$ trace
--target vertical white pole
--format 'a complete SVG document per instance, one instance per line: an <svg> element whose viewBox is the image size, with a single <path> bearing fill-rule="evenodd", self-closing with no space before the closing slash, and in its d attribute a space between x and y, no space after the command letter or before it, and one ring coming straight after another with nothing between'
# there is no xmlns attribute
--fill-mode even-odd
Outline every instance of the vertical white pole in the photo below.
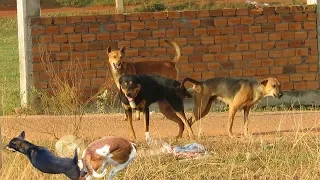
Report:
<svg viewBox="0 0 320 180"><path fill-rule="evenodd" d="M18 30L19 52L19 59L20 81L20 89L21 107L26 107L28 104L30 91L33 84L32 79L32 49L31 26L31 22L30 17L40 17L40 0L17 0L17 16Z"/></svg>
<svg viewBox="0 0 320 180"><path fill-rule="evenodd" d="M115 0L116 4L116 12L119 13L123 13L124 11L123 0Z"/></svg>

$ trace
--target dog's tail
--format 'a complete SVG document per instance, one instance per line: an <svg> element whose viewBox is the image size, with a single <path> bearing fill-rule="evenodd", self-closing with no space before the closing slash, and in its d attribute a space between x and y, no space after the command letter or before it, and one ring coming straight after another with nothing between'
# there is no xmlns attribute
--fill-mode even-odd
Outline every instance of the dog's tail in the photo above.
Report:
<svg viewBox="0 0 320 180"><path fill-rule="evenodd" d="M74 164L78 164L78 147L77 149L76 147L75 152L73 160Z"/></svg>
<svg viewBox="0 0 320 180"><path fill-rule="evenodd" d="M86 155L83 159L83 163L84 169L88 172L86 173L96 178L102 178L106 175L107 171L105 168L104 171L101 173L100 174L96 172L93 168L91 164L91 157L90 155Z"/></svg>
<svg viewBox="0 0 320 180"><path fill-rule="evenodd" d="M185 88L184 84L188 81L192 83L192 84L196 86L201 84L200 83L200 82L189 77L188 77L184 79L183 79L180 86L181 89L185 89Z"/></svg>
<svg viewBox="0 0 320 180"><path fill-rule="evenodd" d="M175 56L173 60L174 63L177 63L179 60L181 56L181 53L180 48L177 44L176 42L167 40L164 40L165 42L173 47L174 47L174 48L176 52Z"/></svg>

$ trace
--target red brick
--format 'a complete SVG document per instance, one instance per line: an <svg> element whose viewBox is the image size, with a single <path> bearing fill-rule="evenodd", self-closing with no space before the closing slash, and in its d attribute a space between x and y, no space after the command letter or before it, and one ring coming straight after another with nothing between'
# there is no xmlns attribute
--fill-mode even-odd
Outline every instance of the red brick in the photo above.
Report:
<svg viewBox="0 0 320 180"><path fill-rule="evenodd" d="M172 27L175 28L185 28L186 26L187 25L179 21L172 21Z"/></svg>
<svg viewBox="0 0 320 180"><path fill-rule="evenodd" d="M69 44L71 42L81 42L81 35L79 34L71 34L73 35L68 35L68 40Z"/></svg>
<svg viewBox="0 0 320 180"><path fill-rule="evenodd" d="M85 59L89 59L87 60L92 59L97 59L97 52L90 51L86 51L84 54Z"/></svg>
<svg viewBox="0 0 320 180"><path fill-rule="evenodd" d="M282 83L287 82L289 82L289 76L287 75L277 75L276 77L281 84L282 87Z"/></svg>
<svg viewBox="0 0 320 180"><path fill-rule="evenodd" d="M41 20L40 21L39 24L42 25L51 25L53 21L52 17L43 17L39 19Z"/></svg>
<svg viewBox="0 0 320 180"><path fill-rule="evenodd" d="M223 44L222 47L222 52L234 52L235 48L235 45L233 44Z"/></svg>
<svg viewBox="0 0 320 180"><path fill-rule="evenodd" d="M215 41L215 37L213 36L201 36L201 44L214 44Z"/></svg>
<svg viewBox="0 0 320 180"><path fill-rule="evenodd" d="M61 33L73 33L74 31L74 26L62 26L61 29Z"/></svg>
<svg viewBox="0 0 320 180"><path fill-rule="evenodd" d="M89 44L87 43L78 43L80 44L76 44L76 51L84 51L88 50Z"/></svg>
<svg viewBox="0 0 320 180"><path fill-rule="evenodd" d="M263 14L266 15L274 15L275 13L275 7L263 7Z"/></svg>
<svg viewBox="0 0 320 180"><path fill-rule="evenodd" d="M244 69L243 72L243 76L248 77L250 77L251 75L251 77L256 75L256 68L246 68L248 69Z"/></svg>
<svg viewBox="0 0 320 180"><path fill-rule="evenodd" d="M207 31L209 35L213 35L220 34L220 28L208 27Z"/></svg>
<svg viewBox="0 0 320 180"><path fill-rule="evenodd" d="M208 18L210 19L201 19L200 22L200 26L203 27L213 26L214 19Z"/></svg>
<svg viewBox="0 0 320 180"><path fill-rule="evenodd" d="M286 14L290 13L290 7L277 7L276 9L276 13L281 14Z"/></svg>
<svg viewBox="0 0 320 180"><path fill-rule="evenodd" d="M212 62L213 63L208 63L208 67L207 65L208 70L216 70L220 69L220 63Z"/></svg>
<svg viewBox="0 0 320 180"><path fill-rule="evenodd" d="M214 77L214 75L215 77L214 72L208 71L200 73L203 75L201 75L202 79L203 80L210 79Z"/></svg>
<svg viewBox="0 0 320 180"><path fill-rule="evenodd" d="M195 20L197 19L193 20L189 20L188 22L188 25L194 28L196 28L200 26L200 20Z"/></svg>
<svg viewBox="0 0 320 180"><path fill-rule="evenodd" d="M47 34L59 34L60 32L59 26L47 26L46 31Z"/></svg>
<svg viewBox="0 0 320 180"><path fill-rule="evenodd" d="M307 14L295 14L294 16L294 20L297 21L306 21L307 19Z"/></svg>
<svg viewBox="0 0 320 180"><path fill-rule="evenodd" d="M193 34L193 30L191 29L180 29L180 37L188 36L192 36Z"/></svg>
<svg viewBox="0 0 320 180"><path fill-rule="evenodd" d="M214 61L214 54L203 54L202 57L202 61Z"/></svg>
<svg viewBox="0 0 320 180"><path fill-rule="evenodd" d="M311 55L317 55L318 53L318 48L316 47L313 47L309 48L310 52Z"/></svg>
<svg viewBox="0 0 320 180"><path fill-rule="evenodd" d="M255 60L248 61L248 67L260 67L261 65L261 60L259 59L253 59Z"/></svg>
<svg viewBox="0 0 320 180"><path fill-rule="evenodd" d="M130 39L136 39L138 37L138 33L136 32L125 32L124 37L124 39L127 39L125 40Z"/></svg>
<svg viewBox="0 0 320 180"><path fill-rule="evenodd" d="M282 50L270 50L269 53L269 57L282 57Z"/></svg>
<svg viewBox="0 0 320 180"><path fill-rule="evenodd" d="M202 60L201 55L190 55L189 58L189 62L201 62Z"/></svg>
<svg viewBox="0 0 320 180"><path fill-rule="evenodd" d="M89 46L89 50L92 50L90 51L95 50L102 50L103 48L103 44L100 42L92 42L94 43L90 43Z"/></svg>
<svg viewBox="0 0 320 180"><path fill-rule="evenodd" d="M268 58L266 59L262 59L262 66L270 66L274 65L274 59Z"/></svg>
<svg viewBox="0 0 320 180"><path fill-rule="evenodd" d="M74 45L69 43L67 44L61 44L61 51L64 51L69 52L74 50Z"/></svg>
<svg viewBox="0 0 320 180"><path fill-rule="evenodd" d="M131 25L131 29L134 30L139 30L144 29L145 25L144 26L144 22L132 22Z"/></svg>
<svg viewBox="0 0 320 180"><path fill-rule="evenodd" d="M170 20L160 20L158 21L159 29L166 28L172 28L172 21Z"/></svg>
<svg viewBox="0 0 320 180"><path fill-rule="evenodd" d="M139 49L138 53L139 51L139 56L143 57L147 57L150 56L148 57L152 56L152 50L150 49Z"/></svg>
<svg viewBox="0 0 320 180"><path fill-rule="evenodd" d="M235 52L233 53L229 53L229 60L242 60L243 58L243 54L240 52Z"/></svg>
<svg viewBox="0 0 320 180"><path fill-rule="evenodd" d="M45 28L41 26L37 27L32 28L32 35L36 35L45 34Z"/></svg>
<svg viewBox="0 0 320 180"><path fill-rule="evenodd" d="M250 16L258 16L262 15L262 11L261 10L251 9L249 11Z"/></svg>
<svg viewBox="0 0 320 180"><path fill-rule="evenodd" d="M267 51L256 51L256 58L267 58L269 54L269 52Z"/></svg>
<svg viewBox="0 0 320 180"><path fill-rule="evenodd" d="M56 60L69 60L69 54L67 53L57 53L56 56Z"/></svg>
<svg viewBox="0 0 320 180"><path fill-rule="evenodd" d="M197 36L202 36L207 34L207 29L205 28L198 28L194 29L194 35Z"/></svg>
<svg viewBox="0 0 320 180"><path fill-rule="evenodd" d="M229 26L239 25L240 23L240 17L231 17L233 18L228 18L227 25L228 23L228 27Z"/></svg>
<svg viewBox="0 0 320 180"><path fill-rule="evenodd" d="M82 52L72 52L70 55L71 60L83 60L84 58L84 53Z"/></svg>
<svg viewBox="0 0 320 180"><path fill-rule="evenodd" d="M249 9L247 8L238 8L240 9L236 9L236 15L239 16L245 16L249 15Z"/></svg>
<svg viewBox="0 0 320 180"><path fill-rule="evenodd" d="M257 68L256 70L256 74L259 75L265 75L269 74L269 68L267 67L260 67L262 68Z"/></svg>
<svg viewBox="0 0 320 180"><path fill-rule="evenodd" d="M309 71L314 72L318 72L318 65L316 64L311 64L309 70Z"/></svg>
<svg viewBox="0 0 320 180"><path fill-rule="evenodd" d="M195 66L193 67L194 71L198 72L201 71L199 72L206 71L208 70L207 65L207 63L198 63L193 65Z"/></svg>
<svg viewBox="0 0 320 180"><path fill-rule="evenodd" d="M201 10L197 11L196 16L197 14L197 18L209 17L210 15L209 10Z"/></svg>
<svg viewBox="0 0 320 180"><path fill-rule="evenodd" d="M256 33L255 35L254 33L255 39L255 40L259 42L268 41L268 34L264 33Z"/></svg>
<svg viewBox="0 0 320 180"><path fill-rule="evenodd" d="M153 15L154 19L158 20L159 19L167 19L167 12L154 12Z"/></svg>
<svg viewBox="0 0 320 180"><path fill-rule="evenodd" d="M152 32L153 37L165 37L165 30L157 30L155 31Z"/></svg>
<svg viewBox="0 0 320 180"><path fill-rule="evenodd" d="M140 20L144 21L145 20L152 20L153 18L153 13L151 12L143 12L139 14Z"/></svg>
<svg viewBox="0 0 320 180"><path fill-rule="evenodd" d="M248 27L249 26L243 25L238 25L240 26L235 26L234 29L235 32L237 32L237 34L244 34L249 32Z"/></svg>
<svg viewBox="0 0 320 180"><path fill-rule="evenodd" d="M158 29L158 22L156 21L148 21L150 22L145 22L145 29Z"/></svg>
<svg viewBox="0 0 320 180"><path fill-rule="evenodd" d="M180 46L186 45L187 39L185 38L174 38L174 41Z"/></svg>
<svg viewBox="0 0 320 180"><path fill-rule="evenodd" d="M82 36L82 40L83 42L94 41L96 40L96 35L94 34L83 34Z"/></svg>
<svg viewBox="0 0 320 180"><path fill-rule="evenodd" d="M76 25L75 28L74 32L75 31L77 33L87 33L89 29L87 25Z"/></svg>
<svg viewBox="0 0 320 180"><path fill-rule="evenodd" d="M282 32L282 39L285 40L289 40L294 39L294 34L295 36L294 32Z"/></svg>
<svg viewBox="0 0 320 180"><path fill-rule="evenodd" d="M256 58L256 56L254 52L246 51L248 52L243 52L242 55L243 55L243 59L249 60L247 59L252 59Z"/></svg>
<svg viewBox="0 0 320 180"><path fill-rule="evenodd" d="M306 63L317 63L318 61L318 56L314 56L310 55L307 57Z"/></svg>
<svg viewBox="0 0 320 180"><path fill-rule="evenodd" d="M138 50L139 49L129 49L124 52L126 52L125 56L130 57L138 56L139 55Z"/></svg>
<svg viewBox="0 0 320 180"><path fill-rule="evenodd" d="M307 81L306 84L306 88L309 89L318 89L319 87L319 82L317 81Z"/></svg>
<svg viewBox="0 0 320 180"><path fill-rule="evenodd" d="M235 77L239 77L243 76L242 70L240 69L235 70L231 69L229 72L229 75Z"/></svg>
<svg viewBox="0 0 320 180"><path fill-rule="evenodd" d="M236 44L236 51L247 51L248 49L248 43L238 43L240 44Z"/></svg>
<svg viewBox="0 0 320 180"><path fill-rule="evenodd" d="M261 50L262 44L259 42L252 42L254 43L250 43L249 46L249 50Z"/></svg>
<svg viewBox="0 0 320 180"><path fill-rule="evenodd" d="M304 46L311 47L316 47L317 45L317 40L315 39L307 39L306 41L305 39L305 43Z"/></svg>
<svg viewBox="0 0 320 180"><path fill-rule="evenodd" d="M285 22L294 22L294 15L290 14L284 14L286 15L282 15L282 21Z"/></svg>
<svg viewBox="0 0 320 180"><path fill-rule="evenodd" d="M262 32L274 32L275 30L275 24L263 24L261 25L262 29Z"/></svg>
<svg viewBox="0 0 320 180"><path fill-rule="evenodd" d="M105 30L108 31L115 31L116 29L116 25L114 24L106 24L105 26Z"/></svg>
<svg viewBox="0 0 320 180"><path fill-rule="evenodd" d="M196 17L196 11L183 11L182 14L182 18L187 18L192 19Z"/></svg>
<svg viewBox="0 0 320 180"><path fill-rule="evenodd" d="M168 19L180 19L181 17L181 12L169 11L171 12L167 12L168 16Z"/></svg>
<svg viewBox="0 0 320 180"><path fill-rule="evenodd" d="M313 22L303 22L303 29L308 30L315 30L316 28L316 22L315 21Z"/></svg>
<svg viewBox="0 0 320 180"><path fill-rule="evenodd" d="M215 10L209 10L210 16L216 17L217 16L222 16L222 12L223 14L222 9L217 9Z"/></svg>
<svg viewBox="0 0 320 180"><path fill-rule="evenodd" d="M269 40L274 41L281 40L282 34L280 32L276 32L274 33L269 33Z"/></svg>
<svg viewBox="0 0 320 180"><path fill-rule="evenodd" d="M296 72L301 73L305 72L309 72L309 65L307 64L299 64L301 65L296 65Z"/></svg>
<svg viewBox="0 0 320 180"><path fill-rule="evenodd" d="M86 70L84 71L83 72L83 76L86 77L96 77L97 73L96 70Z"/></svg>
<svg viewBox="0 0 320 180"><path fill-rule="evenodd" d="M234 63L231 61L223 61L221 62L220 63L220 64L222 68L220 69L233 69L234 67Z"/></svg>
<svg viewBox="0 0 320 180"><path fill-rule="evenodd" d="M255 24L263 24L268 22L268 16L259 16L255 17Z"/></svg>
<svg viewBox="0 0 320 180"><path fill-rule="evenodd" d="M98 68L105 67L105 62L102 60L91 60L91 64L90 62L91 66L91 68Z"/></svg>
<svg viewBox="0 0 320 180"><path fill-rule="evenodd" d="M43 35L45 36L41 36L39 39L40 43L49 43L53 42L53 40L52 35Z"/></svg>
<svg viewBox="0 0 320 180"><path fill-rule="evenodd" d="M281 89L284 90L292 90L293 88L293 83L289 82L287 83L282 83L281 85Z"/></svg>
<svg viewBox="0 0 320 180"><path fill-rule="evenodd" d="M228 41L228 36L226 35L218 35L216 36L215 37L215 42L216 44L223 43L227 43Z"/></svg>
<svg viewBox="0 0 320 180"><path fill-rule="evenodd" d="M221 52L221 48L222 50L221 45L212 45L208 47L210 53L217 52Z"/></svg>
<svg viewBox="0 0 320 180"><path fill-rule="evenodd" d="M123 23L119 23L116 25L116 29L119 30L130 30L130 23L125 22Z"/></svg>
<svg viewBox="0 0 320 180"><path fill-rule="evenodd" d="M54 42L63 43L67 42L68 40L67 36L65 35L56 35L52 36L54 37Z"/></svg>
<svg viewBox="0 0 320 180"><path fill-rule="evenodd" d="M289 47L291 48L295 48L302 47L302 41L300 40L294 40L289 42Z"/></svg>
<svg viewBox="0 0 320 180"><path fill-rule="evenodd" d="M143 40L132 40L131 43L131 47L136 48L141 47L145 47L145 41Z"/></svg>
<svg viewBox="0 0 320 180"><path fill-rule="evenodd" d="M96 16L82 16L81 20L83 21L81 22L96 22Z"/></svg>
<svg viewBox="0 0 320 180"><path fill-rule="evenodd" d="M192 72L193 70L193 64L181 64L180 66L180 70L183 70L185 72Z"/></svg>
<svg viewBox="0 0 320 180"><path fill-rule="evenodd" d="M215 18L214 21L214 26L216 27L220 27L227 26L228 21L227 20L226 18Z"/></svg>
<svg viewBox="0 0 320 180"><path fill-rule="evenodd" d="M53 21L55 25L56 23L57 25L60 24L66 24L66 17L54 17Z"/></svg>
<svg viewBox="0 0 320 180"><path fill-rule="evenodd" d="M98 22L110 22L111 18L111 15L100 15L96 16L97 23ZM127 16L129 16L128 14Z"/></svg>
<svg viewBox="0 0 320 180"><path fill-rule="evenodd" d="M243 35L242 36L242 42L251 42L255 41L255 38L253 34L245 34Z"/></svg>
<svg viewBox="0 0 320 180"><path fill-rule="evenodd" d="M297 90L302 90L306 89L306 82L297 82L295 83L294 84L294 89Z"/></svg>
<svg viewBox="0 0 320 180"><path fill-rule="evenodd" d="M241 42L242 40L241 35L231 35L227 38L229 38L228 41L229 42Z"/></svg>
<svg viewBox="0 0 320 180"><path fill-rule="evenodd" d="M225 9L221 10L223 11L223 16L235 16L236 12L236 9Z"/></svg>
<svg viewBox="0 0 320 180"><path fill-rule="evenodd" d="M110 34L111 40L122 40L124 38L124 34L121 32L114 32L116 33L112 33Z"/></svg>
<svg viewBox="0 0 320 180"><path fill-rule="evenodd" d="M190 74L189 72L189 77L194 78L192 79L200 80L201 78L201 72L191 72Z"/></svg>
<svg viewBox="0 0 320 180"><path fill-rule="evenodd" d="M316 21L317 14L315 13L308 13L307 16L307 20L310 21Z"/></svg>
<svg viewBox="0 0 320 180"><path fill-rule="evenodd" d="M288 45L288 41L277 41L276 44L276 48L285 49L283 48L288 48L289 46Z"/></svg>
<svg viewBox="0 0 320 180"><path fill-rule="evenodd" d="M241 24L244 24L249 25L253 24L254 20L252 16L250 17L251 16L247 17L241 17Z"/></svg>
<svg viewBox="0 0 320 180"><path fill-rule="evenodd" d="M261 32L261 26L249 26L249 33L254 33Z"/></svg>
<svg viewBox="0 0 320 180"><path fill-rule="evenodd" d="M110 33L98 33L97 36L97 40L100 41L106 40L110 40Z"/></svg>
<svg viewBox="0 0 320 180"><path fill-rule="evenodd" d="M307 32L304 32L300 31L302 32L295 32L295 39L307 39Z"/></svg>
<svg viewBox="0 0 320 180"><path fill-rule="evenodd" d="M297 31L303 29L300 27L302 27L300 22L296 22L298 23L289 23L289 30L292 31Z"/></svg>
<svg viewBox="0 0 320 180"><path fill-rule="evenodd" d="M288 23L279 23L281 24L276 24L276 31L286 31L290 28L289 27Z"/></svg>
<svg viewBox="0 0 320 180"><path fill-rule="evenodd" d="M221 27L221 34L229 34L227 35L231 34L234 34L234 28L232 27Z"/></svg>
<svg viewBox="0 0 320 180"><path fill-rule="evenodd" d="M228 54L229 53L219 53L215 54L215 60L218 61L225 61L229 59Z"/></svg>
<svg viewBox="0 0 320 180"><path fill-rule="evenodd" d="M71 16L67 17L67 22L70 24L80 23L81 21L81 17L79 16Z"/></svg>
<svg viewBox="0 0 320 180"><path fill-rule="evenodd" d="M234 64L234 68L237 69L242 69L247 67L247 61L235 61Z"/></svg>
<svg viewBox="0 0 320 180"><path fill-rule="evenodd" d="M166 37L178 37L179 35L179 30L177 29L167 29L166 32Z"/></svg>
<svg viewBox="0 0 320 180"><path fill-rule="evenodd" d="M264 50L265 49L273 49L275 46L275 42L273 41L267 41L269 42L264 42L262 45Z"/></svg>
<svg viewBox="0 0 320 180"><path fill-rule="evenodd" d="M278 15L271 15L273 16L268 16L268 23L280 23L281 21L281 17Z"/></svg>
<svg viewBox="0 0 320 180"><path fill-rule="evenodd" d="M296 51L296 56L308 56L308 48L297 48Z"/></svg>
<svg viewBox="0 0 320 180"><path fill-rule="evenodd" d="M292 56L288 58L288 64L292 64L290 65L295 64L301 64L301 57L293 56L292 58Z"/></svg>

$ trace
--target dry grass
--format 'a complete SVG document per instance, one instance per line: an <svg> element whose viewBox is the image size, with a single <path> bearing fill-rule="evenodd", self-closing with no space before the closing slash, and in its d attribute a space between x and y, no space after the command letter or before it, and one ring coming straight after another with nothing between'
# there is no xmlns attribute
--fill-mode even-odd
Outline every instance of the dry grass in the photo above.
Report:
<svg viewBox="0 0 320 180"><path fill-rule="evenodd" d="M316 113L296 114L289 115L289 112L284 112L280 115L269 116L260 114L264 118L258 121L253 121L251 129L256 125L264 126L266 120L276 118L277 120L271 121L274 133L256 134L247 139L245 138L231 139L227 136L211 135L203 136L196 141L202 144L207 148L211 156L205 159L191 160L179 160L169 155L161 154L150 157L147 152L151 149L141 140L137 142L138 146L138 155L134 162L126 169L120 172L115 178L118 179L217 179L319 179L319 156L320 158L319 138L318 134L311 130L301 131L302 129L311 128L316 131L319 123L318 117ZM48 121L56 121L56 128L66 133L58 134L61 136L69 133L68 129L73 127L66 127L58 122L63 121L71 125L72 117L62 116L38 116L28 117L9 117L3 118L1 122L3 126L4 136L3 144L7 143L11 137L18 134L21 129L27 129L27 139L31 139L33 143L45 146L54 152L54 143L57 141L49 134L40 133L43 126ZM122 121L117 121L123 114L113 115L109 115L85 116L80 132L84 132L79 136L84 139L86 144L104 135L117 135L127 137L127 131L119 127L126 127L126 122ZM0 179L39 179L43 175L32 167L26 157L21 154L4 151L4 166L0 173ZM161 120L160 116L155 114L150 127L156 138L165 136L161 131L165 124L167 131L175 131L177 127L174 123L166 120ZM207 133L209 124L216 122L216 126L221 126L220 118L225 123L225 117L219 118L218 115L223 113L217 113L213 115L209 114L203 121L203 131ZM192 141L184 137L178 141L164 137L163 139L173 144L183 145ZM45 179L67 179L62 175L45 175ZM135 121L136 129L139 133L143 133L142 121ZM235 118L237 122L235 128L240 130L238 119L241 115ZM220 120L211 121L211 117L215 117ZM259 115L257 112L251 119ZM289 129L292 129L287 133L283 133Z"/></svg>

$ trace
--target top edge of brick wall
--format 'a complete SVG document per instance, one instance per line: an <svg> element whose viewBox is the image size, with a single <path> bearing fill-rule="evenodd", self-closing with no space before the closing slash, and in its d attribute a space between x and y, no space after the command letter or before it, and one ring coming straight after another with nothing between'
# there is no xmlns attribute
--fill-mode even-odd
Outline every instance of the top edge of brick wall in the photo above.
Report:
<svg viewBox="0 0 320 180"><path fill-rule="evenodd" d="M129 21L140 20L149 20L154 19L158 20L163 19L194 18L217 17L247 16L273 15L299 14L300 13L316 13L316 5L308 5L306 6L295 6L287 7L289 6L273 7L263 7L263 10L252 9L244 8L238 8L234 9L230 8L210 10L192 10L180 11L158 12L144 12L125 14L110 14L102 15L80 16L52 17L41 17L31 18L32 25L41 24L39 25L60 24L81 23L86 22L90 23L91 22Z"/></svg>

